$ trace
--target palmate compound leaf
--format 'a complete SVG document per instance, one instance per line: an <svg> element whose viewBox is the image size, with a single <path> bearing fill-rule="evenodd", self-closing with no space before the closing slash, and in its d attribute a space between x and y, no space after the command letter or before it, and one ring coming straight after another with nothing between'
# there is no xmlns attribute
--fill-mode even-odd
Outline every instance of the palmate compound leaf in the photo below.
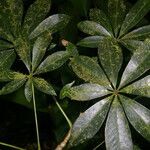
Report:
<svg viewBox="0 0 150 150"><path fill-rule="evenodd" d="M52 34L58 31L59 31L67 25L70 20L70 17L68 15L62 14L56 14L54 15L53 15L47 18L38 25L29 36L30 39L36 38L38 36L42 33L46 31L48 31Z"/></svg>
<svg viewBox="0 0 150 150"><path fill-rule="evenodd" d="M108 112L111 101L112 98L107 98L105 99L100 101L96 103L88 109L83 113L81 113L79 117L77 119L74 124L71 132L71 136L69 142L69 146L75 146L82 143L91 138L96 134L102 125L106 117L107 113Z"/></svg>
<svg viewBox="0 0 150 150"><path fill-rule="evenodd" d="M110 84L103 71L97 62L91 58L86 56L80 56L76 57L72 58L72 59L70 63L71 66L73 70L79 78L83 79L85 81L92 83L98 84L104 86L109 86L109 84Z"/></svg>
<svg viewBox="0 0 150 150"><path fill-rule="evenodd" d="M86 20L88 21L83 21L79 23L78 24L78 28L83 32L90 35L106 36L111 36L111 35L104 27L97 23L93 21L90 21Z"/></svg>
<svg viewBox="0 0 150 150"><path fill-rule="evenodd" d="M98 53L99 59L108 77L114 86L115 88L116 86L118 77L118 73L121 67L123 59L122 53L122 49L119 46L117 42L113 39L109 37L105 37L107 38L102 39L99 44L98 51Z"/></svg>
<svg viewBox="0 0 150 150"><path fill-rule="evenodd" d="M72 88L72 86L74 82L71 83L64 86L60 93L60 98L62 99L66 97L68 97L73 100L83 101L87 101L93 99L101 97L106 95L109 94L109 91L104 87L97 84L88 83L82 84L78 86L73 86Z"/></svg>
<svg viewBox="0 0 150 150"><path fill-rule="evenodd" d="M12 65L16 57L16 55L13 49L10 50L0 51L0 70L5 70L10 69L10 68Z"/></svg>
<svg viewBox="0 0 150 150"><path fill-rule="evenodd" d="M90 36L88 37L87 37L79 41L77 44L79 46L87 47L92 48L97 48L100 42L104 37L105 36Z"/></svg>
<svg viewBox="0 0 150 150"><path fill-rule="evenodd" d="M134 5L126 16L126 17L122 25L120 32L120 36L122 36L124 34L138 23L149 11L150 9L150 1L148 0L138 0L135 5Z"/></svg>
<svg viewBox="0 0 150 150"><path fill-rule="evenodd" d="M7 31L5 32L9 31L15 35L17 35L19 32L19 28L20 30L21 25L23 10L23 1L21 0L1 0L0 3L0 19L1 17L0 21L4 22L2 23L3 25L3 29ZM9 35L8 37L10 37ZM11 37L10 39L12 39ZM8 38L7 40L9 40Z"/></svg>
<svg viewBox="0 0 150 150"><path fill-rule="evenodd" d="M44 34L38 37L34 44L32 52L32 69L33 73L34 71L40 63L42 59L45 54L47 48L50 43L52 38L50 33L49 32L45 32Z"/></svg>
<svg viewBox="0 0 150 150"><path fill-rule="evenodd" d="M23 32L26 34L31 33L31 30L32 32L34 28L35 30L35 26L36 28L38 24L44 20L46 16L50 9L51 1L51 0L37 0L32 4L30 5L27 11L27 15L26 13L25 18L23 24Z"/></svg>
<svg viewBox="0 0 150 150"><path fill-rule="evenodd" d="M141 96L149 97L150 99L150 75L147 76L133 83L126 87L121 90L120 91L124 93L133 94Z"/></svg>
<svg viewBox="0 0 150 150"><path fill-rule="evenodd" d="M114 99L110 109L106 123L105 132L105 138L106 146L107 150L133 150L133 146L132 141L130 130L128 123L128 122L124 113L124 111L117 97L114 98L116 99Z"/></svg>
<svg viewBox="0 0 150 150"><path fill-rule="evenodd" d="M150 56L150 39L146 39L142 45L135 51L128 64L122 76L121 83L120 87L122 87L132 81L136 79L142 75L144 73L150 69L150 58L149 60Z"/></svg>
<svg viewBox="0 0 150 150"><path fill-rule="evenodd" d="M126 114L128 118L128 119L132 125L143 137L149 141L150 141L150 110L143 106L137 102L129 98L124 96L120 96L121 103L122 103Z"/></svg>
<svg viewBox="0 0 150 150"><path fill-rule="evenodd" d="M47 57L39 66L35 72L35 74L38 74L47 72L52 71L59 68L60 67L70 58L70 53L67 52L69 51L59 51L57 52L56 52Z"/></svg>
<svg viewBox="0 0 150 150"><path fill-rule="evenodd" d="M111 25L108 17L102 10L95 8L94 9L90 9L89 16L90 16L90 20L91 20L100 24L101 25L108 31L112 34L113 33Z"/></svg>
<svg viewBox="0 0 150 150"><path fill-rule="evenodd" d="M126 5L124 4L124 0L108 0L108 14L113 28L115 37L117 37L121 26L126 14Z"/></svg>
<svg viewBox="0 0 150 150"><path fill-rule="evenodd" d="M49 83L45 80L41 78L36 78L38 77L35 78L34 76L33 81L33 85L40 91L47 94L52 95L56 95L56 93L51 84Z"/></svg>
<svg viewBox="0 0 150 150"><path fill-rule="evenodd" d="M150 25L146 25L148 26L144 26L134 30L130 32L123 37L122 36L123 41L124 39L131 40L143 40L147 38L150 38Z"/></svg>

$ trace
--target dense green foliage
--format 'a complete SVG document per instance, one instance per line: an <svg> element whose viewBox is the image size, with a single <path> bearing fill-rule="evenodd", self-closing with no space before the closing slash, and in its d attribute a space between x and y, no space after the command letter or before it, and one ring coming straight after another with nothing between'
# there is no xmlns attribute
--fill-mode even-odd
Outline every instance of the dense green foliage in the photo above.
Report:
<svg viewBox="0 0 150 150"><path fill-rule="evenodd" d="M144 149L150 141L150 112L149 108L150 90L150 27L148 18L144 17L149 13L150 7L150 0L140 0L131 2L123 0L66 0L58 0L54 1L48 0L36 0L31 2L27 0L2 0L0 3L0 84L0 97L3 106L3 100L13 106L14 104L9 101L10 100L16 103L22 110L24 105L28 111L33 109L34 113L36 136L36 145L29 141L27 143L21 142L15 142L10 145L2 139L0 131L0 144L9 147L16 149L36 149L40 150L53 149L93 149L121 150ZM45 146L41 138L42 131L38 124L46 124L47 122L40 122L38 118L43 113L51 119L53 125L47 128L52 132L49 146ZM21 146L19 147L13 146L13 144ZM91 35L85 38L86 34ZM69 124L70 130L67 132ZM141 144L140 139L145 144ZM15 123L20 125L20 122Z"/></svg>

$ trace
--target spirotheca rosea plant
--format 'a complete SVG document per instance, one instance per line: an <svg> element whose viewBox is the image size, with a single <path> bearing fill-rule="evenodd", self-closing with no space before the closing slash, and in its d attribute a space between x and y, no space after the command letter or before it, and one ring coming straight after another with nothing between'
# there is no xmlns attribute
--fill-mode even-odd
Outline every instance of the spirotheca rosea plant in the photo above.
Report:
<svg viewBox="0 0 150 150"><path fill-rule="evenodd" d="M116 42L110 37L103 38L104 43L98 46L102 48L98 55L99 57L99 61L96 60L87 56L77 56L71 59L70 65L73 70L77 76L87 82L81 85L73 86L74 82L66 85L61 91L60 98L64 98L67 97L73 100L82 101L89 101L93 99L101 100L97 102L80 115L77 119L73 125L69 142L69 147L76 146L88 140L94 136L98 132L105 120L106 120L105 127L105 141L107 150L114 150L118 149L127 150L125 149L132 150L133 148L133 144L129 127L129 123L134 127L136 131L149 141L150 141L150 110L137 102L128 95L129 94L150 98L150 77L149 73L150 67L150 39L146 39L142 45L136 50L132 56L123 72L121 77L121 81L117 85L118 79L118 73L121 67L122 63L122 52L120 48ZM106 41L111 41L111 43Z"/></svg>
<svg viewBox="0 0 150 150"><path fill-rule="evenodd" d="M142 26L143 25L139 22L145 22L141 19L148 13L150 9L150 1L148 0L138 0L133 7L129 10L129 6L127 6L127 4L125 0L106 0L106 9L102 10L101 10L97 8L91 9L89 14L90 18L90 20L82 21L78 24L78 28L83 32L87 34L92 35L90 36L85 38L78 42L77 45L85 47L96 48L98 47L100 41L105 37L113 37L119 44L124 46L129 50L132 52L139 47L142 43L144 39L150 36L150 24Z"/></svg>
<svg viewBox="0 0 150 150"><path fill-rule="evenodd" d="M30 101L33 100L34 111L36 127L38 149L41 150L40 141L38 127L38 122L37 120L35 95L34 88L38 89L40 91L50 95L56 96L56 93L52 85L42 78L36 76L40 75L39 74L47 72L52 71L60 67L68 60L71 55L71 51L59 51L45 57L46 50L50 47L51 42L52 38L52 34L60 30L65 27L65 26L69 21L69 16L62 14L56 14L46 18L50 8L51 1L47 0L41 1L42 0L37 0L30 6L24 15L23 8L23 0L2 0L0 3L0 38L1 36L0 43L0 82L6 83L0 90L0 95L4 95L9 94L15 91L25 84L24 94L28 102L32 102ZM12 70L11 67L15 59L16 55L17 54L26 67L29 73L22 73ZM22 149L11 145L7 144L1 142L0 144L7 146L18 149ZM57 101L56 100L56 104L60 107Z"/></svg>

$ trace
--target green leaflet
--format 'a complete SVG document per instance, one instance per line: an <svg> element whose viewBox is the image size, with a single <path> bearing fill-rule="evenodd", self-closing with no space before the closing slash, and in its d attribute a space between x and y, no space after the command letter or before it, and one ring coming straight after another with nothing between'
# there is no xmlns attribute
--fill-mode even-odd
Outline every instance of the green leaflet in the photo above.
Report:
<svg viewBox="0 0 150 150"><path fill-rule="evenodd" d="M97 84L107 86L110 84L108 80L103 72L103 71L100 67L98 63L91 58L86 56L78 56L80 57L73 58L70 63L71 66L73 70L79 78L80 78L88 82Z"/></svg>
<svg viewBox="0 0 150 150"><path fill-rule="evenodd" d="M9 94L15 91L21 87L26 81L26 78L24 78L22 79L14 80L6 84L0 91L0 95L4 95Z"/></svg>
<svg viewBox="0 0 150 150"><path fill-rule="evenodd" d="M137 81L126 87L121 90L121 92L125 92L126 93L138 95L148 97L150 98L150 75L149 75L145 77L140 80Z"/></svg>
<svg viewBox="0 0 150 150"><path fill-rule="evenodd" d="M28 80L25 85L24 92L27 102L28 101L29 103L32 99L32 79L28 79Z"/></svg>
<svg viewBox="0 0 150 150"><path fill-rule="evenodd" d="M70 17L64 14L56 14L54 15L53 15L47 18L38 25L29 36L30 39L36 38L38 36L42 33L46 31L48 31L52 34L56 32L61 30L62 29L67 25L70 20Z"/></svg>
<svg viewBox="0 0 150 150"><path fill-rule="evenodd" d="M39 66L35 72L35 74L45 73L46 72L52 71L59 68L60 67L69 59L70 55L67 51L60 51L56 52L47 57Z"/></svg>
<svg viewBox="0 0 150 150"><path fill-rule="evenodd" d="M124 3L124 0L108 0L108 12L109 16L114 32L115 37L117 37L121 26L126 14L126 7Z"/></svg>
<svg viewBox="0 0 150 150"><path fill-rule="evenodd" d="M128 118L128 119L135 129L146 139L150 141L150 110L143 106L137 102L126 97L122 96L120 96L120 99L124 107L124 109Z"/></svg>
<svg viewBox="0 0 150 150"><path fill-rule="evenodd" d="M42 59L45 54L47 48L50 43L52 38L50 33L46 33L48 32L45 33L41 36L37 38L33 47L32 54L32 71L34 71L40 63Z"/></svg>
<svg viewBox="0 0 150 150"><path fill-rule="evenodd" d="M88 37L87 37L81 40L76 44L79 46L80 46L92 48L97 48L100 42L104 37L102 36L90 36Z"/></svg>
<svg viewBox="0 0 150 150"><path fill-rule="evenodd" d="M52 85L48 83L48 82L41 78L33 78L33 85L40 91L47 94L52 95L56 95L55 91L52 86Z"/></svg>
<svg viewBox="0 0 150 150"><path fill-rule="evenodd" d="M107 36L111 36L109 32L102 26L99 24L93 21L83 21L79 23L78 24L78 28L83 32L90 35Z"/></svg>
<svg viewBox="0 0 150 150"><path fill-rule="evenodd" d="M136 50L131 58L131 59L128 64L122 76L121 83L121 87L122 87L132 81L136 79L144 73L149 69L150 69L150 41L149 39L146 39L142 45Z"/></svg>
<svg viewBox="0 0 150 150"><path fill-rule="evenodd" d="M5 82L15 80L19 80L25 78L26 76L18 72L14 72L9 70L1 70L0 73L0 82Z"/></svg>
<svg viewBox="0 0 150 150"><path fill-rule="evenodd" d="M8 42L3 40L3 39L0 38L0 51L3 50L9 49L14 47L13 46L12 44ZM1 38L1 33L0 36Z"/></svg>
<svg viewBox="0 0 150 150"><path fill-rule="evenodd" d="M16 57L16 55L14 51L15 50L7 50L3 51L0 51L0 69L2 70L6 69L10 69L10 68L14 61Z"/></svg>
<svg viewBox="0 0 150 150"><path fill-rule="evenodd" d="M132 52L133 52L143 45L143 41L133 40L129 40L131 39L127 40L121 39L119 42L129 50Z"/></svg>
<svg viewBox="0 0 150 150"><path fill-rule="evenodd" d="M115 87L117 83L118 75L118 73L121 67L123 59L122 52L122 51L118 44L114 39L109 38L105 38L100 42L98 51L99 59L107 75L114 86Z"/></svg>
<svg viewBox="0 0 150 150"><path fill-rule="evenodd" d="M124 35L124 34L138 23L149 11L150 9L150 1L148 0L138 0L137 2L132 8L126 16L126 17L122 25L120 32L120 36Z"/></svg>
<svg viewBox="0 0 150 150"><path fill-rule="evenodd" d="M80 114L80 115L75 122L73 126L71 136L69 142L69 147L74 146L84 142L89 139L93 137L98 131L102 125L108 112L111 100L109 99L105 99L96 103L88 109L83 113Z"/></svg>
<svg viewBox="0 0 150 150"><path fill-rule="evenodd" d="M133 147L131 135L129 127L128 122L124 113L124 111L122 107L119 102L117 97L116 96L113 102L109 113L108 116L106 123L105 132L105 138L106 146L107 150L133 150Z"/></svg>
<svg viewBox="0 0 150 150"><path fill-rule="evenodd" d="M29 41L24 37L19 37L21 38L16 39L15 44L15 49L20 58L24 63L28 70L30 71L31 67L31 51L30 47L31 49Z"/></svg>
<svg viewBox="0 0 150 150"><path fill-rule="evenodd" d="M126 39L133 40L131 39L136 40L143 40L150 37L150 25L146 25L148 26L144 26L134 30L127 34L123 37L122 38L122 39Z"/></svg>
<svg viewBox="0 0 150 150"><path fill-rule="evenodd" d="M1 0L0 3L0 14L2 18L4 30L9 31L11 31L14 35L18 35L18 34L20 30L21 23L23 11L23 5L22 0Z"/></svg>
<svg viewBox="0 0 150 150"><path fill-rule="evenodd" d="M81 101L85 101L101 97L106 95L109 94L108 90L105 88L97 84L93 84L89 83L82 84L78 86L73 86L72 88L72 85L73 83L69 84L66 84L68 85L64 86L60 93L60 98L62 99L66 97L69 97L71 99Z"/></svg>
<svg viewBox="0 0 150 150"><path fill-rule="evenodd" d="M30 6L28 10L24 20L23 27L24 33L31 33L31 31L33 31L38 24L44 20L46 16L50 9L51 1L51 0L37 0L31 5Z"/></svg>
<svg viewBox="0 0 150 150"><path fill-rule="evenodd" d="M90 14L89 12L90 20L91 20L100 24L101 25L108 31L112 34L113 33L112 29L108 16L106 16L106 15L102 10L95 8L94 9L90 9Z"/></svg>

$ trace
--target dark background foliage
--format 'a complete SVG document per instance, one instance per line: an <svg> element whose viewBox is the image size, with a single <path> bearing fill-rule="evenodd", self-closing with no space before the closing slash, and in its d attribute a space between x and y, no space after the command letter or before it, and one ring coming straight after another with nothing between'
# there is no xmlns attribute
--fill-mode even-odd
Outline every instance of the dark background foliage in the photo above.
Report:
<svg viewBox="0 0 150 150"><path fill-rule="evenodd" d="M0 96L0 141L6 142L12 144L17 145L21 147L25 147L30 150L35 149L36 139L35 126L32 105L28 104L24 98L23 88L12 94L5 96ZM67 14L71 16L71 20L67 27L60 33L54 35L53 42L57 44L55 48L47 53L52 53L63 48L60 43L61 39L65 39L71 42L75 43L86 36L77 29L77 23L83 20L89 19L88 15L90 8L98 8L105 9L106 0L52 0L51 11L50 9L49 15L57 13L62 13ZM68 129L68 126L63 116L53 101L52 97L47 95L36 92L36 99L38 106L38 116L40 135L41 143L44 150L54 149L55 146L62 140ZM65 64L64 66L54 72L45 74L44 76L47 80L51 79L51 82L56 86L55 88L59 95L59 90L66 84L76 79L76 83L82 83L82 81L77 78L69 67ZM83 112L87 108L92 105L93 102L79 102L69 101L66 99L64 100L59 100L59 102L68 116L72 122L76 119L80 112ZM100 131L96 134L92 140L72 149L78 150L87 149L92 149L102 141L104 140L104 128L102 127ZM143 138L131 127L132 129L133 140L141 149L145 150L149 147L149 143ZM97 50L80 47L78 47L79 53L84 54L88 56L97 56ZM16 61L12 67L23 72L27 72L20 61ZM150 106L150 102L147 98L143 101L142 97L136 100L148 107ZM33 0L24 0L24 4L25 8L24 13L25 13L29 5L35 1ZM127 2L130 8L136 1L135 0L128 0ZM127 60L130 53L126 51L124 55ZM146 17L146 22L149 23L149 17L148 19L149 13ZM99 149L105 149L104 143ZM9 148L0 147L1 150ZM141 21L142 25L145 21Z"/></svg>

